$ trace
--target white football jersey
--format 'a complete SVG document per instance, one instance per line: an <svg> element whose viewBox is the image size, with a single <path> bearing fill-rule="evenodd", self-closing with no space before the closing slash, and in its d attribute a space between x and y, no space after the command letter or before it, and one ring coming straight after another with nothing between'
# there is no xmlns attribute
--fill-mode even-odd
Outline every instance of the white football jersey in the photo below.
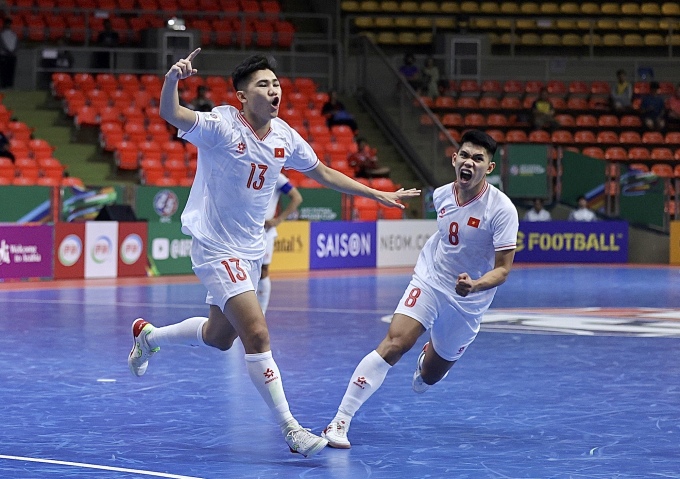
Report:
<svg viewBox="0 0 680 479"><path fill-rule="evenodd" d="M282 194L286 194L294 187L290 183L288 179L284 174L280 173L275 186L274 192L271 198L267 208L266 215L266 220L272 219L276 216L276 212L279 201Z"/></svg>
<svg viewBox="0 0 680 479"><path fill-rule="evenodd" d="M449 295L466 313L477 316L483 314L492 302L496 288L470 294L463 298L455 292L455 284L460 273L467 273L475 280L494 268L496 251L515 249L518 231L518 215L515 207L507 196L495 187L487 183L476 197L464 204L458 204L454 182L438 188L434 191L433 200L437 217L438 231L431 236L421 251L415 270L417 274L433 287Z"/></svg>
<svg viewBox="0 0 680 479"><path fill-rule="evenodd" d="M188 140L198 148L198 163L195 177L186 206L181 216L183 233L190 235L211 250L215 252L227 251L238 254L244 259L257 259L263 256L265 247L264 236L264 224L270 199L275 190L281 169L285 166L303 172L312 170L318 166L319 160L311 147L297 132L281 119L272 118L270 130L260 139L242 114L233 106L219 106L208 112L196 112L196 122L188 132L179 131L179 137Z"/></svg>

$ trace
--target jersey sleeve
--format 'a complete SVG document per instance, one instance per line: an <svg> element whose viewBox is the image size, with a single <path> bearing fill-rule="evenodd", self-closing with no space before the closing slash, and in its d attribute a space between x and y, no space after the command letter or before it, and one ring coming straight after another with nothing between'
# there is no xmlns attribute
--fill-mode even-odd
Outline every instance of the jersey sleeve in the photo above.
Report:
<svg viewBox="0 0 680 479"><path fill-rule="evenodd" d="M517 210L509 199L502 198L503 206L497 212L493 219L493 245L495 251L507 250L516 248L517 239L519 224Z"/></svg>
<svg viewBox="0 0 680 479"><path fill-rule="evenodd" d="M196 112L196 120L192 128L185 132L180 130L178 133L179 138L187 140L199 148L211 149L221 143L229 131L233 130L231 123L226 115L216 109L210 112Z"/></svg>
<svg viewBox="0 0 680 479"><path fill-rule="evenodd" d="M286 161L284 167L294 169L298 171L303 172L312 170L318 166L319 160L316 154L308 142L303 139L292 127L290 130L292 137L292 153Z"/></svg>

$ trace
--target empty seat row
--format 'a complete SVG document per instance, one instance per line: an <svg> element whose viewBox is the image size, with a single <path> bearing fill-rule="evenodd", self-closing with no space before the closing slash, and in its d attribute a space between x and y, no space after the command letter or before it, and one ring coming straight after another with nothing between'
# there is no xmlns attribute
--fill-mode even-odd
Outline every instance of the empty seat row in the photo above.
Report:
<svg viewBox="0 0 680 479"><path fill-rule="evenodd" d="M342 11L346 13L394 13L411 14L418 13L428 15L440 13L449 14L456 14L460 13L471 14L545 16L572 15L592 16L609 15L614 16L618 15L675 16L680 16L680 6L675 2L560 2L523 1L521 2L505 1L496 2L488 1L479 2L473 1L454 2L448 1L382 1L368 0L360 1L342 0L341 5Z"/></svg>

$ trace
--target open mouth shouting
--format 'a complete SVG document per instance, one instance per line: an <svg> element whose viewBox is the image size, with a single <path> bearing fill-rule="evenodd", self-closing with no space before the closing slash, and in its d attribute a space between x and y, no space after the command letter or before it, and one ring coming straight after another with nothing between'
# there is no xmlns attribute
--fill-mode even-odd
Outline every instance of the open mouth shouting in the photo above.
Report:
<svg viewBox="0 0 680 479"><path fill-rule="evenodd" d="M273 108L276 109L278 109L280 104L280 97L277 96L276 98L275 96L271 103Z"/></svg>
<svg viewBox="0 0 680 479"><path fill-rule="evenodd" d="M465 168L461 168L459 172L459 179L464 182L467 182L471 180L473 176L473 174L471 170Z"/></svg>

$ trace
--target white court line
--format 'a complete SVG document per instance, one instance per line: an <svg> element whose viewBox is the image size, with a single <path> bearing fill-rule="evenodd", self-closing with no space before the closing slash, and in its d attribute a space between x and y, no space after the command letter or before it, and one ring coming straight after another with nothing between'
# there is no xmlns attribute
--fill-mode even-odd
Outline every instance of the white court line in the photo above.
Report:
<svg viewBox="0 0 680 479"><path fill-rule="evenodd" d="M41 459L25 457L4 455L0 455L0 459L33 462L60 465L102 470L131 473L135 474L176 479L203 479L197 477L171 474L149 471L133 469L115 467L98 465L74 462L45 459Z"/></svg>

